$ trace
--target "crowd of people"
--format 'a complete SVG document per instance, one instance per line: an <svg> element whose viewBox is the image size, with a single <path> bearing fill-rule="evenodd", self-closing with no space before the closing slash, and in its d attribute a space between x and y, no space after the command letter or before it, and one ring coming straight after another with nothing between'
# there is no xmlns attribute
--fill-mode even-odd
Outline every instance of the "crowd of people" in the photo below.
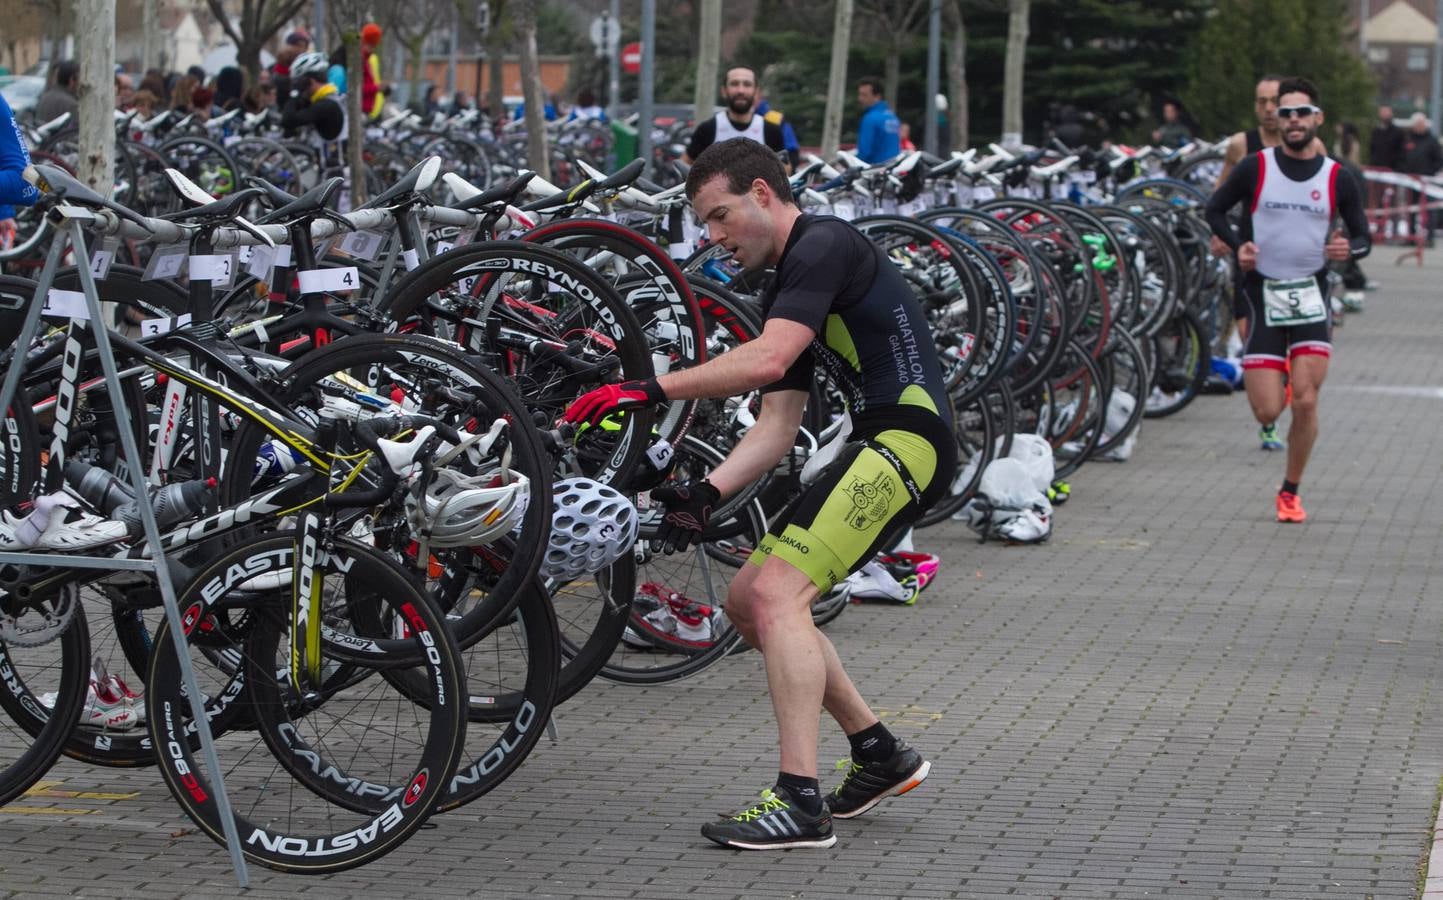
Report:
<svg viewBox="0 0 1443 900"><path fill-rule="evenodd" d="M156 68L147 69L137 81L133 75L118 71L115 77L116 108L149 118L167 110L206 119L239 108L251 114L274 108L286 115L316 104L317 92L328 85L331 89L320 96L341 95L348 89L344 44L325 55L312 48L312 38L299 28L286 35L273 61L253 81L243 68L229 64L210 74L200 64L169 72ZM51 65L47 87L37 100L32 116L36 123L45 123L67 113L73 114L78 106L79 64L73 60L63 60ZM391 85L383 80L379 48L384 33L378 24L368 23L361 31L362 73L362 110L371 119L380 117ZM299 79L295 70L299 62L302 71Z"/></svg>

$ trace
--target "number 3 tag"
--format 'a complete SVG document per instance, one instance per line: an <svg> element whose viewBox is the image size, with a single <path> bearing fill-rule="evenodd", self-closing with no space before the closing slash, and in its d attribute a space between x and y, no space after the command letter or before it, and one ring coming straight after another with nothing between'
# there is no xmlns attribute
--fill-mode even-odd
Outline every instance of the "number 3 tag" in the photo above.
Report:
<svg viewBox="0 0 1443 900"><path fill-rule="evenodd" d="M338 268L307 270L299 271L299 285L302 294L349 291L357 289L360 284L358 270L355 266Z"/></svg>

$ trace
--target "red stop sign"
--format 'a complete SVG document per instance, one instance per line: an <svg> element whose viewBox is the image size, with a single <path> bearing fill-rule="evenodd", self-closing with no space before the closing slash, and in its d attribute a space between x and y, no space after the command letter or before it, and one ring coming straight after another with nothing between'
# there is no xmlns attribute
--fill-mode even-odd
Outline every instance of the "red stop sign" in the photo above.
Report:
<svg viewBox="0 0 1443 900"><path fill-rule="evenodd" d="M642 46L640 42L633 42L626 45L621 49L620 60L622 70L628 74L639 74L641 69L642 51Z"/></svg>

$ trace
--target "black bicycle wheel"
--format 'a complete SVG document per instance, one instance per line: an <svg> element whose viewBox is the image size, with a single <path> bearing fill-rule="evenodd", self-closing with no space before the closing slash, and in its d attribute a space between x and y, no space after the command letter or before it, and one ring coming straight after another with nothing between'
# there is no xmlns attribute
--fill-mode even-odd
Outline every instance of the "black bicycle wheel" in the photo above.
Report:
<svg viewBox="0 0 1443 900"><path fill-rule="evenodd" d="M1103 436L1093 452L1099 456L1115 450L1135 432L1143 417L1146 407L1145 402L1152 385L1152 375L1147 358L1139 342L1126 331L1118 330L1113 334L1111 347L1104 359L1109 366L1112 385Z"/></svg>
<svg viewBox="0 0 1443 900"><path fill-rule="evenodd" d="M424 823L446 791L464 742L466 691L459 652L441 616L399 568L371 549L344 538L332 537L318 567L324 601L323 656L327 672L345 669L354 673L318 696L300 696L278 672L286 669L288 614L297 535L282 533L233 548L200 574L180 598L185 621L194 627L216 612L242 607L254 611L243 650L244 688L238 700L255 720L256 731L233 731L217 739L216 746L245 856L257 864L295 873L330 873L368 863L395 848ZM188 740L192 725L168 626L158 634L147 685L150 727L167 785L190 818L217 842L225 841L209 768ZM411 668L422 672L402 690L383 672ZM200 628L193 627L187 638L194 656ZM201 688L209 695L217 686L206 682Z"/></svg>
<svg viewBox="0 0 1443 900"><path fill-rule="evenodd" d="M459 247L435 257L402 278L381 302L379 312L396 320L400 330L432 334L456 341L478 356L480 362L503 376L530 407L550 422L558 419L573 399L604 381L652 377L655 371L642 327L615 289L604 279L569 255L538 245L511 241L496 241ZM657 419L654 409L614 415L605 426L579 432L574 449L582 474L608 484L624 484L631 477L649 443Z"/></svg>
<svg viewBox="0 0 1443 900"><path fill-rule="evenodd" d="M311 352L275 377L274 395L306 420L318 421L319 411L327 402L350 401L374 408L367 398L385 398L401 408L442 420L462 431L485 431L499 418L511 423L506 432L511 457L509 467L528 478L530 497L505 567L487 587L486 597L450 611L458 640L463 646L508 611L538 567L547 545L551 511L551 459L543 449L526 407L500 377L460 356L455 346L417 335L362 335L352 336ZM270 483L271 476L257 472L256 462L263 443L275 437L263 426L248 420L232 438L220 490L221 503L234 505ZM458 555L457 566L465 567L469 551L436 551L435 565L444 567L447 559ZM378 543L382 538L380 521L367 526Z"/></svg>
<svg viewBox="0 0 1443 900"><path fill-rule="evenodd" d="M84 713L89 682L90 640L78 594L55 600L34 598L22 604L16 596L7 592L0 593L0 612L6 633L17 634L35 627L45 628L45 616L56 611L59 602L75 602L69 626L53 638L40 642L38 634L23 643L0 640L0 718L0 806L21 795L48 772Z"/></svg>
<svg viewBox="0 0 1443 900"><path fill-rule="evenodd" d="M1187 407L1200 393L1210 369L1210 348L1194 315L1186 309L1177 312L1151 339L1155 357L1152 390L1146 398L1144 417L1149 418L1161 418L1172 415Z"/></svg>

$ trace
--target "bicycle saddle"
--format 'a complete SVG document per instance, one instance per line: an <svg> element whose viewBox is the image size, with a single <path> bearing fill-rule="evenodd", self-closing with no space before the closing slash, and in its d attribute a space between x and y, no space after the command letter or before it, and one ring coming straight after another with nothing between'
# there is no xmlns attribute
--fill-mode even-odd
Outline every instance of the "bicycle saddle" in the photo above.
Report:
<svg viewBox="0 0 1443 900"><path fill-rule="evenodd" d="M36 175L33 184L44 194L53 195L68 202L92 208L102 208L107 209L126 219L150 230L144 217L120 204L110 201L59 167L42 163L36 163L32 165Z"/></svg>
<svg viewBox="0 0 1443 900"><path fill-rule="evenodd" d="M506 184L492 187L456 204L454 208L468 210L488 207L499 204L513 204L531 181L537 174L527 170Z"/></svg>
<svg viewBox="0 0 1443 900"><path fill-rule="evenodd" d="M299 197L293 196L258 177L252 177L249 181L253 187L263 190L279 206L257 221L261 224L285 223L300 219L311 218L328 212L331 202L343 184L343 178L337 176L323 181Z"/></svg>
<svg viewBox="0 0 1443 900"><path fill-rule="evenodd" d="M167 221L226 224L237 218L241 210L249 203L266 193L260 188L250 186L207 204L166 214L158 217Z"/></svg>
<svg viewBox="0 0 1443 900"><path fill-rule="evenodd" d="M431 156L416 165L394 185L364 205L359 209L381 209L396 205L398 201L414 193L427 190L434 182L438 174L441 162L439 157Z"/></svg>

